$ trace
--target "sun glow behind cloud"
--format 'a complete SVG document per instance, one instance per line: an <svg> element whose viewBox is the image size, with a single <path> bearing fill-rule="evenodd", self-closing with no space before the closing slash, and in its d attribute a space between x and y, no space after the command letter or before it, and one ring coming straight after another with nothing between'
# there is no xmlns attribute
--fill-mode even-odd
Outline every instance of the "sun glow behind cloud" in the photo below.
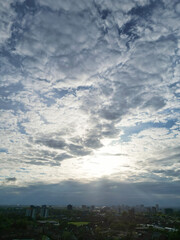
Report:
<svg viewBox="0 0 180 240"><path fill-rule="evenodd" d="M101 155L96 155L92 157L83 162L82 167L82 172L84 171L85 176L86 176L89 178L95 178L106 177L111 175L119 171L119 169L123 163L122 159L117 157ZM82 175L83 177L83 174Z"/></svg>

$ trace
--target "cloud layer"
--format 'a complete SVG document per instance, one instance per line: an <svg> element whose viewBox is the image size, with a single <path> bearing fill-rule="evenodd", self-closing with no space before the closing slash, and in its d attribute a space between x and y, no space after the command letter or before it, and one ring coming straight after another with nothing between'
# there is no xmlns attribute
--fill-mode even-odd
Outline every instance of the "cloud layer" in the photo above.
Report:
<svg viewBox="0 0 180 240"><path fill-rule="evenodd" d="M107 0L49 1L10 0L0 3L0 36L1 65L0 72L0 134L1 138L0 153L1 168L0 173L0 182L4 185L27 187L38 182L42 182L47 186L71 179L83 182L99 181L103 178L107 178L120 184L124 182L135 184L153 182L152 187L161 183L176 185L179 180L180 152L179 146L180 138L179 132L180 120L179 112L180 82L180 5L178 1L163 0L159 1L149 0L121 0L105 1Z"/></svg>

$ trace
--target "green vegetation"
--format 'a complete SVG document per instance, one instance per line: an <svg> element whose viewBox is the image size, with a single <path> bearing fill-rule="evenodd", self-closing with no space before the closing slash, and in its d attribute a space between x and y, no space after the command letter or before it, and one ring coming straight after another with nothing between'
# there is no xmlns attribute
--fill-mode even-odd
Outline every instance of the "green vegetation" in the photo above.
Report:
<svg viewBox="0 0 180 240"><path fill-rule="evenodd" d="M18 208L0 208L0 232L2 240L17 239L51 240L106 240L150 240L154 239L159 240L161 239L166 240L180 240L180 219L179 215L174 213L170 216L169 214L151 213L137 213L133 211L124 211L120 214L112 208L109 208L107 212L100 208L96 211L76 209L69 211L65 209L59 208L50 209L50 215L48 219L39 220L38 218L35 220L29 217L25 217L25 210L22 211Z"/></svg>
<svg viewBox="0 0 180 240"><path fill-rule="evenodd" d="M90 223L88 222L68 222L68 224L71 224L77 226L77 227L87 225Z"/></svg>
<svg viewBox="0 0 180 240"><path fill-rule="evenodd" d="M42 240L50 240L50 238L44 235L42 236Z"/></svg>

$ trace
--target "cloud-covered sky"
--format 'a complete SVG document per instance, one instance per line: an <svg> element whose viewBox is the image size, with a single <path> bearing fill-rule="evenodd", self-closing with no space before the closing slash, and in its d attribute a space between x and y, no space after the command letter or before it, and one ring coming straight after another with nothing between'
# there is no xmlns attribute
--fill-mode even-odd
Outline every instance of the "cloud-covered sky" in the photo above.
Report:
<svg viewBox="0 0 180 240"><path fill-rule="evenodd" d="M74 204L119 204L123 203L132 204L142 203L149 204L158 203L166 205L178 206L180 198L179 188L180 184L180 110L180 4L179 0L72 0L8 0L0 2L0 187L0 204L29 204L34 203L65 204L70 202Z"/></svg>

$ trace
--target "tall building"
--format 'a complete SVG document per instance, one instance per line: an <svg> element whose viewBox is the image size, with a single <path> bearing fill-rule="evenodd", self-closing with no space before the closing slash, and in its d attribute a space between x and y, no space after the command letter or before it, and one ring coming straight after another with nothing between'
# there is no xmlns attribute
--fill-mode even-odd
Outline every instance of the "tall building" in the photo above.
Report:
<svg viewBox="0 0 180 240"><path fill-rule="evenodd" d="M30 216L34 219L36 219L37 211L36 207L35 206L32 210L32 215Z"/></svg>
<svg viewBox="0 0 180 240"><path fill-rule="evenodd" d="M155 214L157 213L156 207L152 207L151 210L152 213Z"/></svg>
<svg viewBox="0 0 180 240"><path fill-rule="evenodd" d="M81 209L82 208L84 210L88 209L87 208L87 206L86 205L82 205Z"/></svg>
<svg viewBox="0 0 180 240"><path fill-rule="evenodd" d="M91 210L94 210L95 208L95 206L93 204L91 207Z"/></svg>
<svg viewBox="0 0 180 240"><path fill-rule="evenodd" d="M35 206L31 205L27 210L26 208L26 215L27 217L31 217L31 218L35 219L37 214L37 210Z"/></svg>
<svg viewBox="0 0 180 240"><path fill-rule="evenodd" d="M159 205L157 204L154 206L156 207L156 211L159 212Z"/></svg>
<svg viewBox="0 0 180 240"><path fill-rule="evenodd" d="M29 209L26 209L26 213L25 216L30 217L31 217L31 208L27 208Z"/></svg>
<svg viewBox="0 0 180 240"><path fill-rule="evenodd" d="M72 208L73 208L71 204L70 204L68 205L67 206L67 210L72 210Z"/></svg>
<svg viewBox="0 0 180 240"><path fill-rule="evenodd" d="M45 206L47 205L42 205L40 212L40 216L44 218L47 218L49 213L49 209Z"/></svg>

